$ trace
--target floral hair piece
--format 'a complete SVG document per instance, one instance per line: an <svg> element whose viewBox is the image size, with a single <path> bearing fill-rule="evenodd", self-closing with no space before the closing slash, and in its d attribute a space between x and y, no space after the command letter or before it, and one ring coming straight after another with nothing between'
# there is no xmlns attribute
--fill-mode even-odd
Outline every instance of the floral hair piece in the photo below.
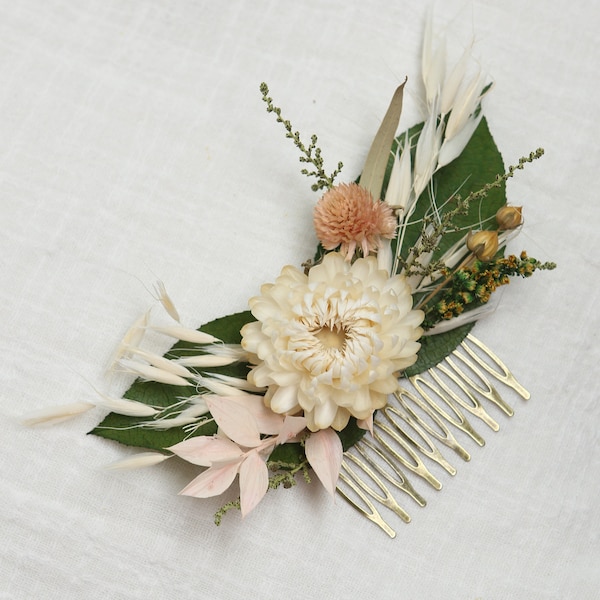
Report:
<svg viewBox="0 0 600 600"><path fill-rule="evenodd" d="M314 228L320 243L313 257L301 266L287 266L248 303L251 310L220 318L196 330L183 325L175 305L160 281L155 290L169 323L158 323L149 310L134 322L115 352L112 368L138 377L122 399L99 393L92 400L40 411L23 419L28 425L65 420L95 407L111 411L91 433L146 450L110 466L111 470L147 467L176 456L202 469L180 494L201 498L222 495L238 480L239 488L215 515L217 525L230 508L239 508L243 516L251 512L269 489L294 486L299 472L310 483L311 470L329 494L338 492L359 511L393 537L389 511L407 522L411 519L396 499L403 493L422 506L426 500L415 491L406 473L422 478L436 490L442 486L426 465L432 460L452 475L457 471L440 450L444 445L465 461L471 458L460 436L483 446L483 438L468 419L477 419L495 431L500 427L488 410L494 406L510 416L514 412L491 383L495 381L528 399L529 395L497 356L469 333L477 320L491 312L489 301L494 291L515 276L528 277L536 271L555 267L526 256L505 255L505 246L523 227L522 208L506 204L505 181L544 153L537 149L506 170L483 115L482 102L491 87L479 72L470 76L468 53L445 75L445 54L434 48L430 23L425 32L423 68L425 119L397 136L406 81L396 90L357 181L336 183L343 164L327 175L316 135L307 146L270 97L267 85L261 84L262 99L300 152L303 174L314 180L311 189L322 194L314 209ZM142 347L149 330L178 341L163 357Z"/></svg>

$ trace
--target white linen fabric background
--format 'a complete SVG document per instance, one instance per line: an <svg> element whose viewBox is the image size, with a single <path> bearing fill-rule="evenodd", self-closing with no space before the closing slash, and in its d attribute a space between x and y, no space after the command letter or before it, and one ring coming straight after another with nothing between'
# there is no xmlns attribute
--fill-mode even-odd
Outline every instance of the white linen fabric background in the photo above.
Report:
<svg viewBox="0 0 600 600"><path fill-rule="evenodd" d="M301 264L315 248L311 211L317 198L300 172L296 151L259 99L258 84L266 80L276 101L305 137L316 131L328 166L344 161L342 180L355 179L396 85L409 76L401 129L421 120L417 98L422 32L429 3L391 0L256 0L252 1L2 0L0 26L0 202L1 428L0 599L326 598L499 599L596 598L600 588L598 408L600 208L597 199L600 130L597 115L600 13L592 4L562 0L446 1L435 6L435 28L446 33L455 56L468 44L496 86L484 105L490 128L507 164L541 145L547 154L508 184L509 201L524 206L526 227L511 249L558 262L558 270L507 286L495 316L477 325L474 333L502 357L533 395L529 403L509 396L517 415L500 419L500 433L486 433L487 446L477 450L438 493L418 486L430 502L424 510L406 501L413 523L394 522L398 535L393 541L339 498L333 503L317 484L272 492L246 520L231 512L218 529L212 522L219 499L198 500L175 495L195 474L194 468L167 463L152 469L115 475L100 468L133 452L128 448L86 434L103 415L96 413L50 428L25 429L17 420L26 411L93 398L93 387L121 394L132 380L105 376L104 369L115 346L131 323L154 301L147 290L158 277L165 282L186 323L192 326L243 309L262 283L275 279L284 264Z"/></svg>

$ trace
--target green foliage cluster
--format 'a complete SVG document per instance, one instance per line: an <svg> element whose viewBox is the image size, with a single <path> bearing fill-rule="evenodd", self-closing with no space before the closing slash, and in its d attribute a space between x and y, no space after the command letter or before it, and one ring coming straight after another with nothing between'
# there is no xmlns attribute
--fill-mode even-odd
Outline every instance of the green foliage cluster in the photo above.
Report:
<svg viewBox="0 0 600 600"><path fill-rule="evenodd" d="M449 283L426 304L423 328L428 329L443 320L449 320L459 315L469 308L475 308L488 302L493 292L500 286L508 284L511 276L529 277L537 270L551 270L556 267L555 263L543 263L527 256L526 252L522 252L519 258L514 255L506 257L499 256L492 261L475 261L472 266L462 268L454 272L449 279Z"/></svg>

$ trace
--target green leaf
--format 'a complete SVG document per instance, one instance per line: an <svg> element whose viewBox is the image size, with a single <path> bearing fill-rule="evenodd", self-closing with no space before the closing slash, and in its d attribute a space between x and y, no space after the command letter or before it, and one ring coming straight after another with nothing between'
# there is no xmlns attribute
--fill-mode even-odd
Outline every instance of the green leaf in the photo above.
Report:
<svg viewBox="0 0 600 600"><path fill-rule="evenodd" d="M410 377L423 372L430 368L434 367L455 350L468 334L474 325L474 323L470 323L438 335L425 336L420 339L421 346L416 363L404 371L404 376Z"/></svg>
<svg viewBox="0 0 600 600"><path fill-rule="evenodd" d="M139 424L147 420L136 417L129 417L111 413L96 427L90 433L104 438L114 440L126 445L156 450L160 451L190 436L180 427L164 430L139 428ZM169 407L179 400L197 394L196 388L192 386L173 386L155 382L145 382L137 379L124 395L125 398L136 400L145 404L160 407ZM210 334L227 343L238 344L241 340L240 331L243 325L255 320L249 310L217 319L203 326L200 330ZM202 372L218 373L245 379L249 368L246 363L236 363L225 367L202 369ZM170 359L188 355L198 346L188 342L178 342L166 354ZM212 422L194 431L193 436L216 434L216 424Z"/></svg>

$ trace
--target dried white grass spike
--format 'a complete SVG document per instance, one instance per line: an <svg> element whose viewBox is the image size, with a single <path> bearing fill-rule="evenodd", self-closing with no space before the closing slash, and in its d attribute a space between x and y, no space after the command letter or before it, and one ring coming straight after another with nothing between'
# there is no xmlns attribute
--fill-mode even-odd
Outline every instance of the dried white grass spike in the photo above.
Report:
<svg viewBox="0 0 600 600"><path fill-rule="evenodd" d="M247 361L250 355L244 350L240 344L229 344L219 343L208 346L202 348L202 351L208 353L218 356L222 356L226 357L235 358L239 361Z"/></svg>
<svg viewBox="0 0 600 600"><path fill-rule="evenodd" d="M196 417L187 417L178 416L178 417L159 419L143 423L143 427L152 429L165 430L175 427L180 427L191 424L196 423L199 419Z"/></svg>
<svg viewBox="0 0 600 600"><path fill-rule="evenodd" d="M125 459L109 464L104 467L105 470L131 470L153 466L162 462L171 457L173 455L169 455L155 452L142 452Z"/></svg>
<svg viewBox="0 0 600 600"><path fill-rule="evenodd" d="M230 386L240 389L253 392L264 392L265 388L260 388L254 385L244 378L239 378L226 375L218 373L210 373L208 376L213 379L221 381Z"/></svg>
<svg viewBox="0 0 600 600"><path fill-rule="evenodd" d="M150 326L149 328L165 335L184 341L201 344L208 344L221 341L219 339L207 333L181 326L166 327L156 326Z"/></svg>
<svg viewBox="0 0 600 600"><path fill-rule="evenodd" d="M59 423L79 415L95 407L95 404L84 402L77 402L77 403L55 406L30 412L20 419L21 423L27 426L32 426L44 424L51 425Z"/></svg>
<svg viewBox="0 0 600 600"><path fill-rule="evenodd" d="M250 395L247 392L243 391L238 388L231 386L209 377L198 376L197 381L198 385L205 388L214 394L225 397Z"/></svg>
<svg viewBox="0 0 600 600"><path fill-rule="evenodd" d="M150 406L140 402L132 400L120 398L112 398L100 393L102 400L97 402L96 405L107 409L115 413L127 416L142 417L154 416L160 412Z"/></svg>
<svg viewBox="0 0 600 600"><path fill-rule="evenodd" d="M207 406L200 403L196 403L191 406L185 409L180 413L179 417L184 418L197 418L203 416L209 412L209 410Z"/></svg>
<svg viewBox="0 0 600 600"><path fill-rule="evenodd" d="M199 367L204 368L226 366L234 363L238 361L238 359L234 357L222 356L211 354L204 354L202 355L198 355L179 358L174 361L180 365L191 367Z"/></svg>
<svg viewBox="0 0 600 600"><path fill-rule="evenodd" d="M153 366L127 359L121 359L118 364L127 372L132 373L148 381L154 381L170 385L183 386L193 385L185 379L172 373Z"/></svg>
<svg viewBox="0 0 600 600"><path fill-rule="evenodd" d="M158 368L184 378L190 378L194 376L185 366L178 361L170 360L162 356L138 348L134 348L130 351L136 355L142 357L152 365Z"/></svg>
<svg viewBox="0 0 600 600"><path fill-rule="evenodd" d="M113 369L118 360L126 356L130 348L138 345L143 339L148 322L150 313L150 309L134 322L125 334L113 355L109 363L109 369Z"/></svg>
<svg viewBox="0 0 600 600"><path fill-rule="evenodd" d="M179 314L173 302L169 296L166 290L165 286L163 282L159 280L155 285L155 291L159 297L157 298L161 303L165 310L175 321L179 322L180 318Z"/></svg>

